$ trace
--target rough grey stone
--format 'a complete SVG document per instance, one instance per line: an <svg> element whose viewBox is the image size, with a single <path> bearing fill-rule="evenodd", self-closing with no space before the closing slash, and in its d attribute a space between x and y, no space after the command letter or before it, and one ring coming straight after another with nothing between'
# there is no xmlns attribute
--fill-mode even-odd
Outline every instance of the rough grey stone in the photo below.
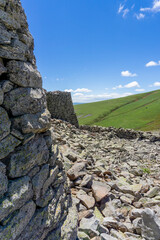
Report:
<svg viewBox="0 0 160 240"><path fill-rule="evenodd" d="M0 159L2 159L6 157L12 152L14 151L15 147L16 147L21 144L21 141L20 141L16 138L10 134L11 135L9 135L3 139L0 143Z"/></svg>
<svg viewBox="0 0 160 240"><path fill-rule="evenodd" d="M0 163L0 172L4 174L5 176L6 172L6 165L1 162Z"/></svg>
<svg viewBox="0 0 160 240"><path fill-rule="evenodd" d="M3 197L4 193L7 192L8 188L8 181L7 177L4 173L0 172L0 198Z"/></svg>
<svg viewBox="0 0 160 240"><path fill-rule="evenodd" d="M7 28L8 29L19 29L20 27L19 21L18 23L14 18L13 19L11 15L1 9L0 10L0 22L2 22Z"/></svg>
<svg viewBox="0 0 160 240"><path fill-rule="evenodd" d="M51 201L48 206L44 207L46 208L39 209L36 211L31 221L30 222L26 227L22 233L17 240L36 240L45 239L45 238L51 230L55 228L60 224L60 220L63 210L64 212L64 204L65 200L64 187L61 185L55 193L54 196L55 196Z"/></svg>
<svg viewBox="0 0 160 240"><path fill-rule="evenodd" d="M19 48L18 46L13 47L9 45L1 45L0 48L0 57L4 58L5 59L13 59L18 60L25 61L28 59L25 56L26 49L21 48L23 47Z"/></svg>
<svg viewBox="0 0 160 240"><path fill-rule="evenodd" d="M4 66L3 61L0 57L0 75L7 72L7 70ZM1 27L0 29L0 42L1 40Z"/></svg>
<svg viewBox="0 0 160 240"><path fill-rule="evenodd" d="M73 103L72 102L71 93L58 91L54 91L56 92L47 92L47 102L48 110L50 111L51 115L52 118L56 118L59 119L64 120L76 126L77 127L79 126L78 121L76 115L74 111Z"/></svg>
<svg viewBox="0 0 160 240"><path fill-rule="evenodd" d="M0 5L1 7L5 7L6 3L6 0L0 0Z"/></svg>
<svg viewBox="0 0 160 240"><path fill-rule="evenodd" d="M5 93L4 105L7 110L11 110L13 116L17 116L25 114L34 114L40 112L45 109L46 105L46 101L45 97L44 90L40 89L26 88L17 88L13 90L6 94Z"/></svg>
<svg viewBox="0 0 160 240"><path fill-rule="evenodd" d="M0 88L0 105L2 105L4 98L4 94L2 88Z"/></svg>
<svg viewBox="0 0 160 240"><path fill-rule="evenodd" d="M49 177L45 182L43 186L42 193L43 196L49 187L54 181L57 176L57 175L59 172L58 166L57 166L54 168L50 169L49 176Z"/></svg>
<svg viewBox="0 0 160 240"><path fill-rule="evenodd" d="M0 239L3 240L9 239L10 240L15 240L21 233L25 228L29 222L33 215L35 211L36 207L35 203L33 201L29 201L26 205L23 206L13 218L7 225L8 226L3 227L0 232Z"/></svg>
<svg viewBox="0 0 160 240"><path fill-rule="evenodd" d="M49 201L51 201L52 200L54 196L54 192L52 188L49 188L44 195L40 197L40 198L36 200L36 205L40 207L44 207L48 205Z"/></svg>
<svg viewBox="0 0 160 240"><path fill-rule="evenodd" d="M99 223L99 222L94 216L90 218L83 218L80 223L79 230L84 232L92 238L99 235L99 232L97 231Z"/></svg>
<svg viewBox="0 0 160 240"><path fill-rule="evenodd" d="M10 81L22 87L29 87L38 88L42 88L42 79L40 74L37 70L31 63L18 61L9 61L7 65L8 73Z"/></svg>
<svg viewBox="0 0 160 240"><path fill-rule="evenodd" d="M12 36L7 30L7 29L1 26L0 27L0 44L10 44L11 42L11 36ZM7 70L6 68L6 70L5 73Z"/></svg>
<svg viewBox="0 0 160 240"><path fill-rule="evenodd" d="M101 235L101 239L104 240L117 240L117 238L115 238L109 235L109 234L104 233L102 234Z"/></svg>
<svg viewBox="0 0 160 240"><path fill-rule="evenodd" d="M7 113L1 106L0 109L0 141L8 135L9 135L10 131L11 121L10 121Z"/></svg>
<svg viewBox="0 0 160 240"><path fill-rule="evenodd" d="M20 129L21 129L24 134L29 133L39 133L47 131L51 126L50 118L50 114L48 110L46 109L42 111L42 112L34 114L26 114L16 118L14 118L13 123L15 128Z"/></svg>
<svg viewBox="0 0 160 240"><path fill-rule="evenodd" d="M25 177L20 178L9 182L8 188L8 192L6 197L1 200L0 207L0 222L10 214L21 207L29 200L33 197L33 193L32 186L30 182L30 178L25 176Z"/></svg>
<svg viewBox="0 0 160 240"><path fill-rule="evenodd" d="M159 240L160 238L160 219L155 215L154 211L148 208L146 208L142 213L142 229L141 227L142 234L141 232L142 236L143 237L147 240Z"/></svg>
<svg viewBox="0 0 160 240"><path fill-rule="evenodd" d="M34 194L34 198L36 201L39 197L40 199L41 190L44 184L44 183L48 176L49 172L49 165L47 164L43 166L42 166L41 170L33 177L32 182Z"/></svg>
<svg viewBox="0 0 160 240"><path fill-rule="evenodd" d="M10 177L14 178L26 175L34 166L39 165L45 164L48 161L49 157L49 152L45 141L42 136L37 135L34 139L33 139L23 146L18 147L16 152L12 154L9 160L9 164L8 168L9 174Z"/></svg>
<svg viewBox="0 0 160 240"><path fill-rule="evenodd" d="M7 80L4 80L0 82L0 85L4 93L6 93L12 90L13 88L13 83Z"/></svg>

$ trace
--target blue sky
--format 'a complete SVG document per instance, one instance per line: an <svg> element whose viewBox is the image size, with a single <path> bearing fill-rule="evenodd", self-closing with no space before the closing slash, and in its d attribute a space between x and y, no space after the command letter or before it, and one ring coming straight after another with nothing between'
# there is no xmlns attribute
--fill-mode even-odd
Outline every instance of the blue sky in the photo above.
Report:
<svg viewBox="0 0 160 240"><path fill-rule="evenodd" d="M38 68L43 78L43 87L49 91L60 90L70 91L74 102L90 102L130 95L142 92L151 91L160 88L160 0L57 0L21 0L23 6L27 15L30 30L35 40L35 52Z"/></svg>

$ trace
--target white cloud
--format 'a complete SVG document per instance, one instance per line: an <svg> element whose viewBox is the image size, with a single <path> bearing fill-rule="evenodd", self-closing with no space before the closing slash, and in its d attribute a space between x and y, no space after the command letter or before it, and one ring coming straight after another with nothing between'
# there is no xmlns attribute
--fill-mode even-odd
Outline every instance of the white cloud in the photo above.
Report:
<svg viewBox="0 0 160 240"><path fill-rule="evenodd" d="M153 7L145 8L141 8L140 11L143 12L151 12L155 13L160 12L160 0L154 0L152 6Z"/></svg>
<svg viewBox="0 0 160 240"><path fill-rule="evenodd" d="M118 85L118 86L111 88L114 90L119 89L124 87L122 85Z"/></svg>
<svg viewBox="0 0 160 240"><path fill-rule="evenodd" d="M121 76L126 77L136 77L138 75L136 73L132 73L127 70L128 71L123 71L121 72Z"/></svg>
<svg viewBox="0 0 160 240"><path fill-rule="evenodd" d="M130 10L127 8L126 9L124 4L120 4L118 11L118 14L122 14L123 18L128 14Z"/></svg>
<svg viewBox="0 0 160 240"><path fill-rule="evenodd" d="M123 18L128 14L130 10L127 8L123 10L123 16L122 14Z"/></svg>
<svg viewBox="0 0 160 240"><path fill-rule="evenodd" d="M85 94L81 93L77 93L73 94L73 96L83 96Z"/></svg>
<svg viewBox="0 0 160 240"><path fill-rule="evenodd" d="M82 96L78 95L80 96L74 96L73 94L73 102L77 102L82 103L91 102L104 100L114 98L118 98L132 95L134 93L131 93L127 92L122 94L116 93L112 93L106 94L108 93L100 94L91 94L89 95L85 94Z"/></svg>
<svg viewBox="0 0 160 240"><path fill-rule="evenodd" d="M137 14L135 14L135 15L137 19L138 20L143 19L145 16L145 14L141 13Z"/></svg>
<svg viewBox="0 0 160 240"><path fill-rule="evenodd" d="M120 85L117 86L112 88L114 90L123 88L127 88L138 87L139 89L140 86L138 82L136 81L132 81L134 82L131 82L125 85L124 86Z"/></svg>
<svg viewBox="0 0 160 240"><path fill-rule="evenodd" d="M74 90L72 89L66 89L63 91L68 92L74 92Z"/></svg>
<svg viewBox="0 0 160 240"><path fill-rule="evenodd" d="M75 92L84 92L89 93L87 92L91 92L93 91L87 88L79 88L74 91Z"/></svg>
<svg viewBox="0 0 160 240"><path fill-rule="evenodd" d="M156 62L155 61L151 61L149 62L144 66L148 67L155 66L160 66L160 61Z"/></svg>
<svg viewBox="0 0 160 240"><path fill-rule="evenodd" d="M160 86L160 82L156 82L152 85L158 87Z"/></svg>
<svg viewBox="0 0 160 240"><path fill-rule="evenodd" d="M135 89L136 92L144 92L146 90L144 89Z"/></svg>
<svg viewBox="0 0 160 240"><path fill-rule="evenodd" d="M126 88L139 87L140 87L139 83L136 81L132 81L134 82L131 82L125 85L124 87Z"/></svg>
<svg viewBox="0 0 160 240"><path fill-rule="evenodd" d="M118 13L121 13L124 8L124 5L120 4L118 11Z"/></svg>
<svg viewBox="0 0 160 240"><path fill-rule="evenodd" d="M79 88L75 90L71 89L66 89L63 91L68 92L81 93L83 92L86 93L92 92L93 91L87 88Z"/></svg>

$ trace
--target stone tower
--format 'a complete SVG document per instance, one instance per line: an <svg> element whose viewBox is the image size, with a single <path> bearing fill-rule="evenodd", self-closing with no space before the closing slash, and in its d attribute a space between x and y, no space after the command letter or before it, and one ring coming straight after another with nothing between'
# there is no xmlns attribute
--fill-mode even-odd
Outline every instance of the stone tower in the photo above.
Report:
<svg viewBox="0 0 160 240"><path fill-rule="evenodd" d="M72 240L76 239L77 216L72 201L63 164L63 156L59 154L58 147L52 145L52 134L54 134L50 128L50 114L47 109L45 92L42 88L42 78L36 67L36 61L33 53L34 45L34 41L28 29L28 25L24 11L19 0L0 0L0 240L49 240L68 239ZM72 216L69 215L72 211Z"/></svg>

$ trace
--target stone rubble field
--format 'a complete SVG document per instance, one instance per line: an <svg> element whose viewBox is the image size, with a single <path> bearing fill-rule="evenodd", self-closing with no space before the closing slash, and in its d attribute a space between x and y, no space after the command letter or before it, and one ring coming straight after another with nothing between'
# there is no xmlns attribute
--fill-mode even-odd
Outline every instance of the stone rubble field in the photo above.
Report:
<svg viewBox="0 0 160 240"><path fill-rule="evenodd" d="M77 207L79 218L78 239L81 240L146 240L160 240L160 135L154 135L150 133L137 132L133 130L82 126L79 129L68 123L60 120L52 119L52 128L54 148L59 147L59 154L63 155L63 159L69 180L74 201Z"/></svg>

